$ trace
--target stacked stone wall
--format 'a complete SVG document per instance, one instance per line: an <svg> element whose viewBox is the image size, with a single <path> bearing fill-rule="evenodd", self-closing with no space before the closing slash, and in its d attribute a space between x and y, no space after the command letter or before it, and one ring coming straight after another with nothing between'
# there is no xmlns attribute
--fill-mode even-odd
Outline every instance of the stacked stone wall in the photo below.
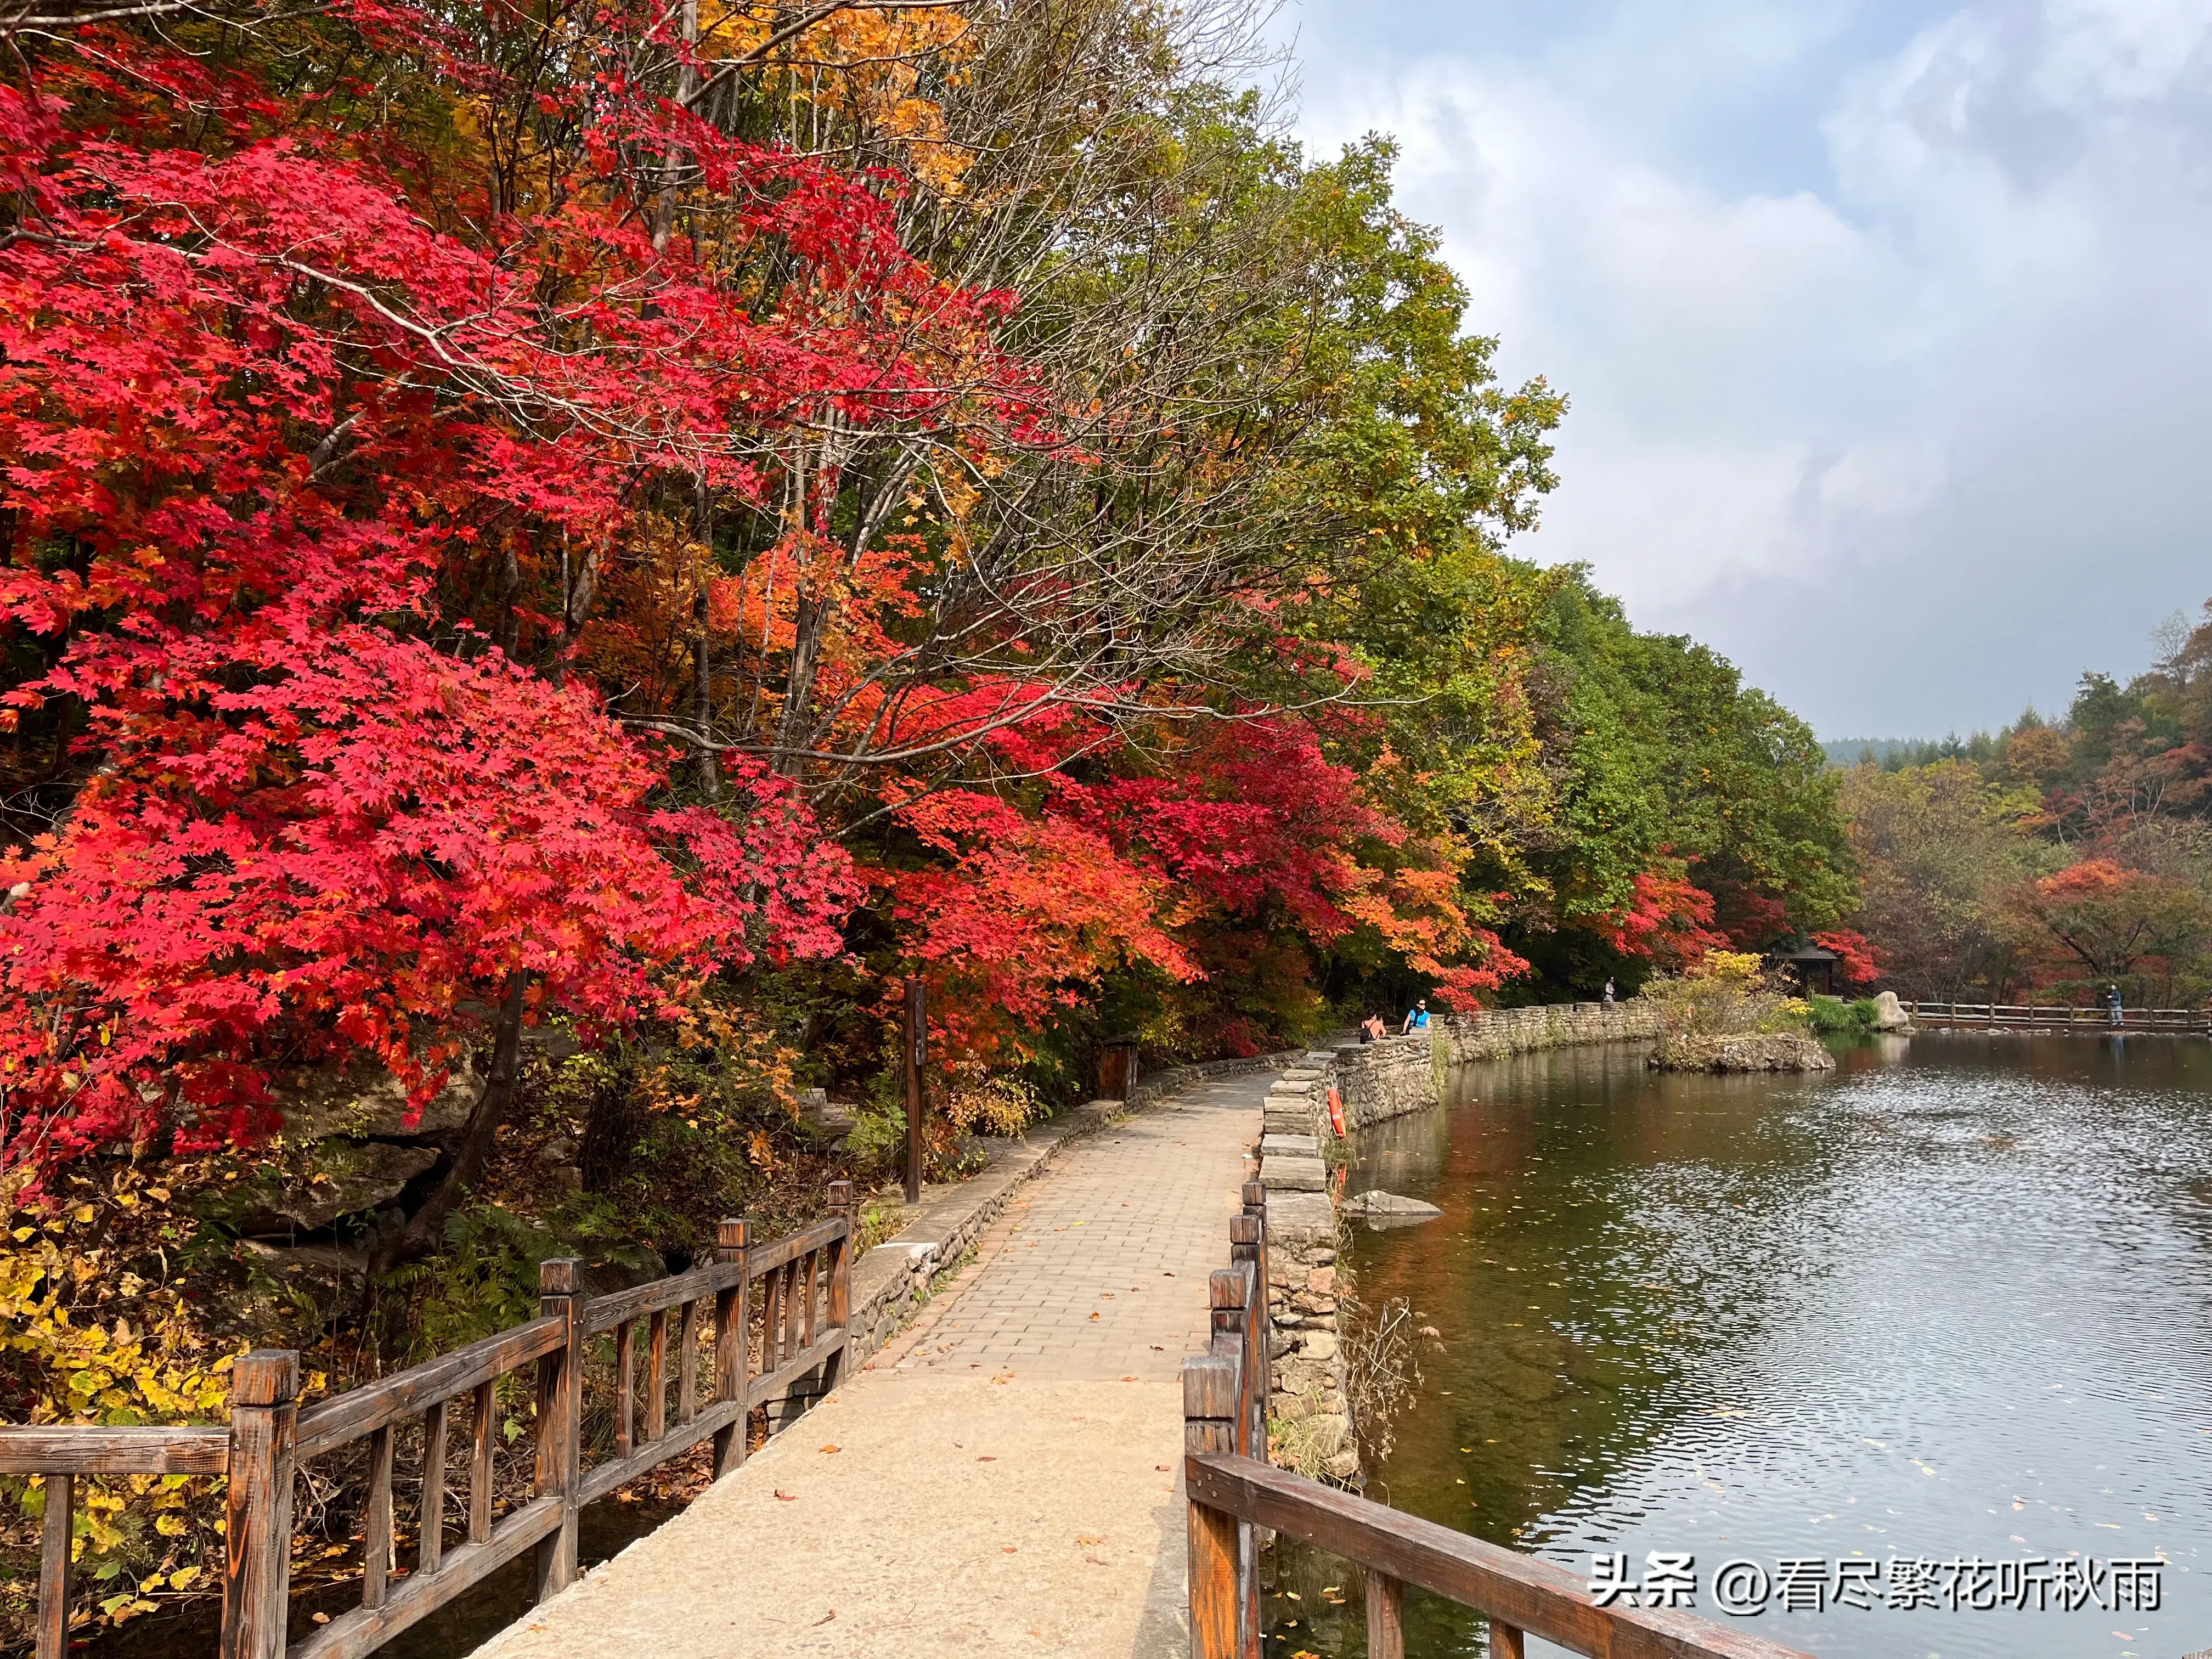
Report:
<svg viewBox="0 0 2212 1659"><path fill-rule="evenodd" d="M1627 1002L1535 1006L1520 1008L1479 1010L1470 1014L1449 1016L1439 1026L1437 1041L1441 1058L1449 1064L1577 1044L1616 1041L1655 1040L1662 1034L1656 1009L1631 1000Z"/></svg>
<svg viewBox="0 0 2212 1659"><path fill-rule="evenodd" d="M1335 1048L1335 1076L1347 1131L1436 1105L1441 1097L1438 1068L1441 1044L1436 1033L1419 1032L1368 1042L1340 1042Z"/></svg>

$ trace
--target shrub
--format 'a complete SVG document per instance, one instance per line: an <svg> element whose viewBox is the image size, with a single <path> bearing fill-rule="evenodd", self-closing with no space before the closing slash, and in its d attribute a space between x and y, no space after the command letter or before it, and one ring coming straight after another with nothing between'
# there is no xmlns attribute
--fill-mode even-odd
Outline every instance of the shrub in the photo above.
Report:
<svg viewBox="0 0 2212 1659"><path fill-rule="evenodd" d="M1668 1037L1742 1035L1805 1030L1808 1010L1784 978L1765 969L1759 956L1749 953L1712 951L1680 975L1656 975L1641 988L1637 1000L1656 1009L1664 1032Z"/></svg>
<svg viewBox="0 0 2212 1659"><path fill-rule="evenodd" d="M1811 1029L1819 1036L1871 1036L1877 1029L1875 1003L1870 999L1850 1000L1816 994L1808 999L1808 1017Z"/></svg>

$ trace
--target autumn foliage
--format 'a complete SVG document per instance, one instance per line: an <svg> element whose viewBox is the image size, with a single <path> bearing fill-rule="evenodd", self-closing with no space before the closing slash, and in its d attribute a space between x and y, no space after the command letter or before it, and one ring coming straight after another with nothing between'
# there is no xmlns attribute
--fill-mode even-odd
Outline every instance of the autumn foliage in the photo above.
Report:
<svg viewBox="0 0 2212 1659"><path fill-rule="evenodd" d="M204 19L178 33L95 21L29 42L0 96L0 185L13 204L0 263L0 610L15 743L0 975L0 1155L21 1180L109 1142L185 1152L262 1137L291 1073L373 1058L426 1101L467 1060L492 1070L448 1188L474 1178L526 1032L709 1048L781 1023L772 1071L871 1088L896 981L925 978L945 1082L1026 1068L1024 1087L1068 1094L1109 1026L1180 1054L1259 1051L1416 990L1450 1007L1590 984L1620 965L1682 966L1747 930L1836 919L1820 791L1771 760L1803 734L1713 657L1632 634L1574 579L1504 559L1504 538L1533 522L1562 402L1540 382L1501 389L1432 237L1390 205L1387 145L1312 163L1204 73L1202 37L1103 0L1074 31L954 8L490 9L465 17L364 0L302 18ZM1774 804L1730 817L1738 787Z"/></svg>

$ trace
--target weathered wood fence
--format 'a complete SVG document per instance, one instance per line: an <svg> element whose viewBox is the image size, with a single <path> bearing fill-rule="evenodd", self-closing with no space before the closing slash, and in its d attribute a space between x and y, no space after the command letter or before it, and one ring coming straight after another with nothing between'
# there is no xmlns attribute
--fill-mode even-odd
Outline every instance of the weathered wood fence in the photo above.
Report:
<svg viewBox="0 0 2212 1659"><path fill-rule="evenodd" d="M1300 1539L1364 1568L1368 1659L1404 1659L1403 1590L1410 1583L1486 1615L1492 1659L1522 1659L1527 1633L1583 1655L1609 1659L1810 1659L1799 1650L1679 1611L1594 1605L1584 1583L1566 1570L1273 1467L1267 1460L1269 1327L1264 1190L1256 1181L1243 1188L1244 1213L1231 1222L1231 1266L1211 1275L1212 1352L1184 1360L1190 1659L1260 1659L1263 1646L1257 1557L1261 1528Z"/></svg>
<svg viewBox="0 0 2212 1659"><path fill-rule="evenodd" d="M2120 1022L2113 1024L2109 1009L2100 1006L2038 1006L2024 1005L1978 1005L1953 1002L1908 1001L1901 1005L1916 1024L1949 1029L1985 1029L2087 1033L2113 1031L2212 1035L2212 1012L2206 1009L2123 1008Z"/></svg>
<svg viewBox="0 0 2212 1659"><path fill-rule="evenodd" d="M352 1659L368 1653L526 1551L535 1552L535 1593L541 1601L568 1585L577 1574L577 1518L582 1507L711 1438L717 1478L746 1461L748 1416L817 1373L826 1390L844 1364L854 1236L851 1184L830 1183L829 1218L763 1245L743 1218L720 1222L714 1261L690 1271L596 1299L580 1296L575 1259L543 1264L539 1317L422 1364L302 1409L297 1352L264 1350L240 1357L234 1369L229 1426L0 1426L0 1474L46 1477L36 1642L37 1659L59 1659L67 1650L75 1482L92 1475L222 1475L228 1480L222 1659ZM368 1475L361 1603L295 1644L288 1640L295 1476L314 1459L367 1442ZM534 1484L531 1499L494 1521L493 1486L499 1382L534 1366ZM421 1519L413 1572L394 1576L394 1431L416 1418L422 1421ZM612 1333L616 1425L611 1456L586 1469L581 1435L586 1346ZM446 1491L453 1403L468 1397L468 1490L461 1538L447 1548ZM697 1372L711 1332L711 1383L702 1401ZM645 1355L642 1422L637 1382L641 1334Z"/></svg>

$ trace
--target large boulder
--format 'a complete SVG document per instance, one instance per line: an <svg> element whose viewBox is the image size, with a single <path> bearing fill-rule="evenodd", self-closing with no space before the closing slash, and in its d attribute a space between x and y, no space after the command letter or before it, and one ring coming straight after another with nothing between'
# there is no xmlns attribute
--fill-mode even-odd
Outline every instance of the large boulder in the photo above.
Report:
<svg viewBox="0 0 2212 1659"><path fill-rule="evenodd" d="M1894 991L1884 990L1875 998L1875 1029L1884 1031L1894 1031L1910 1029L1910 1019Z"/></svg>
<svg viewBox="0 0 2212 1659"><path fill-rule="evenodd" d="M1346 1213L1365 1218L1370 1225L1409 1224L1437 1218L1443 1212L1437 1206L1377 1189L1372 1189L1352 1195L1344 1201Z"/></svg>
<svg viewBox="0 0 2212 1659"><path fill-rule="evenodd" d="M435 1165L441 1154L433 1147L333 1139L321 1141L264 1163L251 1176L218 1189L205 1208L210 1216L251 1238L286 1238L321 1232L343 1218L374 1212L395 1201L410 1183Z"/></svg>
<svg viewBox="0 0 2212 1659"><path fill-rule="evenodd" d="M217 1324L264 1332L279 1321L305 1314L319 1323L360 1304L367 1291L368 1252L364 1244L325 1243L285 1247L252 1239L240 1239L238 1247L240 1262L247 1268L246 1283L225 1300L228 1305L216 1310Z"/></svg>
<svg viewBox="0 0 2212 1659"><path fill-rule="evenodd" d="M283 1121L283 1137L289 1144L300 1145L338 1137L358 1139L416 1139L442 1146L458 1135L483 1092L484 1080L465 1064L458 1064L446 1085L410 1121L405 1085L380 1063L364 1058L343 1069L317 1068L279 1080L276 1091Z"/></svg>

